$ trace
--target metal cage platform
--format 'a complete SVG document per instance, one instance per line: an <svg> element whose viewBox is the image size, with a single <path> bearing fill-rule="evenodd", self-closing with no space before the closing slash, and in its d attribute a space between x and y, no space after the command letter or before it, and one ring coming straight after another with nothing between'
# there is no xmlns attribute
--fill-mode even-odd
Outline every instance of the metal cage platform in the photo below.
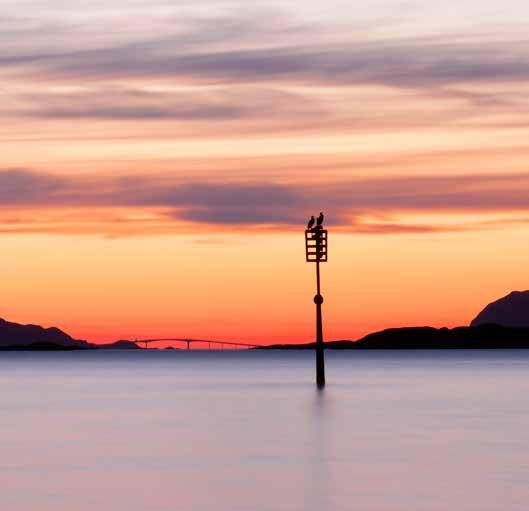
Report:
<svg viewBox="0 0 529 511"><path fill-rule="evenodd" d="M327 262L328 236L328 231L322 228L306 229L305 232L306 262Z"/></svg>

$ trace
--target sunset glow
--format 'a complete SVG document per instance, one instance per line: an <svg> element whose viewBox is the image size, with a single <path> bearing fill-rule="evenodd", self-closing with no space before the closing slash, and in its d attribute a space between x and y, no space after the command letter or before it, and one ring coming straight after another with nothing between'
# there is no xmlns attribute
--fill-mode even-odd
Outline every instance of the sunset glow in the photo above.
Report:
<svg viewBox="0 0 529 511"><path fill-rule="evenodd" d="M529 155L529 49L526 22L529 6L523 1L445 3L387 0L357 6L343 0L297 2L209 0L200 3L132 0L93 1L68 4L58 0L4 0L0 9L1 42L0 217L3 298L0 318L58 326L77 338L105 341L167 335L269 342L313 340L314 268L304 263L303 230L309 216L325 210L330 236L330 262L323 266L326 339L352 339L381 328L409 325L453 326L468 323L486 303L514 289L528 289Z"/></svg>

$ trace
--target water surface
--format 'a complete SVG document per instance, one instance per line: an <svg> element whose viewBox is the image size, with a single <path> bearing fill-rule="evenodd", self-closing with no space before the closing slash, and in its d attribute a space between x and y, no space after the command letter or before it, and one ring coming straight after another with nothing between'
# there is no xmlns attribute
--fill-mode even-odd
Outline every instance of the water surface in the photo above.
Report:
<svg viewBox="0 0 529 511"><path fill-rule="evenodd" d="M312 352L108 352L2 353L0 357L0 482L0 509L8 511L352 511L526 511L529 507L529 351L446 351L413 352L327 352L327 388L319 393L312 384L314 369Z"/></svg>

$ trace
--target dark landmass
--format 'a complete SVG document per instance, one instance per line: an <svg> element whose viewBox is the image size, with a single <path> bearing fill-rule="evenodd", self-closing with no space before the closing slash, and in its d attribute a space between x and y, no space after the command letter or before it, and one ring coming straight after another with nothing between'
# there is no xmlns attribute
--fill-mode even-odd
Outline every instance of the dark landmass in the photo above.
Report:
<svg viewBox="0 0 529 511"><path fill-rule="evenodd" d="M499 325L483 325L475 327L458 327L451 329L445 328L419 327L393 328L370 334L356 341L346 340L325 342L325 348L336 350L345 349L362 350L393 349L397 350L404 349L529 349L529 328L512 328ZM306 349L314 349L315 343L308 343L299 345L293 344L273 345L258 349L281 349L285 350Z"/></svg>
<svg viewBox="0 0 529 511"><path fill-rule="evenodd" d="M70 350L125 349L143 349L132 341L122 340L108 344L96 344L81 340L75 339L56 327L46 328L36 325L24 325L6 321L0 318L0 350L5 351L47 351Z"/></svg>
<svg viewBox="0 0 529 511"><path fill-rule="evenodd" d="M118 341L114 343L97 345L99 344L86 343L85 345L63 345L52 343L46 343L46 342L27 344L16 345L0 346L0 351L61 351L84 350L109 350L113 349L124 350L131 350L142 349L133 342L131 341Z"/></svg>
<svg viewBox="0 0 529 511"><path fill-rule="evenodd" d="M508 327L521 328L529 328L529 291L514 291L508 295L486 306L471 323L471 326L476 326L490 324L495 324Z"/></svg>
<svg viewBox="0 0 529 511"><path fill-rule="evenodd" d="M126 340L120 340L113 343L107 344L91 344L91 347L95 349L110 349L131 350L138 350L142 348L132 341Z"/></svg>
<svg viewBox="0 0 529 511"><path fill-rule="evenodd" d="M51 343L41 342L43 343L38 343L18 345L0 346L0 351L62 351L83 350L87 350L94 349L90 345L84 346L80 346L72 345L68 346Z"/></svg>
<svg viewBox="0 0 529 511"><path fill-rule="evenodd" d="M83 340L78 340L73 338L61 330L54 327L46 328L36 325L23 325L10 322L0 319L0 347L7 347L11 348L35 345L55 345L64 348L87 348L91 344Z"/></svg>

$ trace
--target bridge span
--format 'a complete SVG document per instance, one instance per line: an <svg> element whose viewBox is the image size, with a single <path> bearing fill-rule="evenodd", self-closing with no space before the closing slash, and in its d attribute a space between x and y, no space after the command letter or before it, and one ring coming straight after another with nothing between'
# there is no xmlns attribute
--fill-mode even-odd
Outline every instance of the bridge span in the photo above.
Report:
<svg viewBox="0 0 529 511"><path fill-rule="evenodd" d="M198 344L207 345L209 350L213 346L220 346L220 350L227 346L242 349L246 349L262 347L264 346L262 345L240 341L229 341L205 339L177 338L164 338L142 339L137 339L132 341L139 345L143 344L145 348L149 348L149 344L156 343L173 343L177 342L186 344L187 350L190 350L192 344Z"/></svg>

